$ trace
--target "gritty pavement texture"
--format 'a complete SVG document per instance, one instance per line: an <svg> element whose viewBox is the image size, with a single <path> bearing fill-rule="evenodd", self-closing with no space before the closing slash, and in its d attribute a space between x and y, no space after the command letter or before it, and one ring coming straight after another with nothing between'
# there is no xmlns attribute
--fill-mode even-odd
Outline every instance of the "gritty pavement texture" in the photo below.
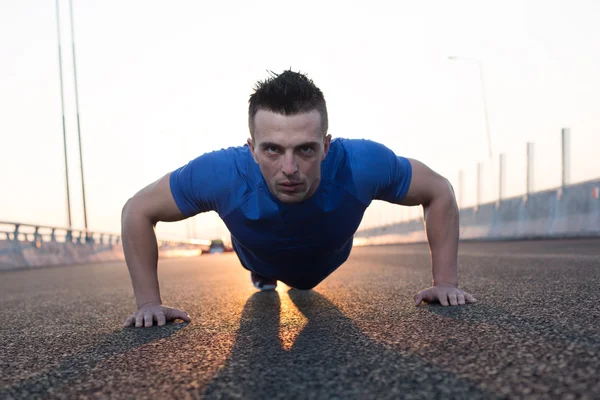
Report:
<svg viewBox="0 0 600 400"><path fill-rule="evenodd" d="M348 262L312 291L291 290L281 283L276 292L258 293L251 287L248 275L232 253L191 258L159 261L159 275L164 304L186 310L192 318L192 323L174 322L164 327L122 328L123 321L133 312L135 303L125 263L43 268L0 273L0 399L138 398L143 399L272 399L442 399L599 399L600 391L600 240L575 240L483 243L463 243L460 248L460 286L477 297L478 303L454 308L424 303L415 308L412 296L431 283L429 250L425 244L355 248Z"/></svg>

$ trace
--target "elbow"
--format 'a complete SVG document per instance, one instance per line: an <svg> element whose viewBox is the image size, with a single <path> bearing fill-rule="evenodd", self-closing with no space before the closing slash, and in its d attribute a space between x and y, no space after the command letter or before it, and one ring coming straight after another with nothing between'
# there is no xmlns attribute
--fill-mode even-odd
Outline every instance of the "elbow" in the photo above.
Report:
<svg viewBox="0 0 600 400"><path fill-rule="evenodd" d="M131 221L133 220L138 221L143 220L144 222L148 222L155 227L159 221L158 218L153 218L149 212L146 203L143 198L139 197L137 195L128 199L122 208L121 214L121 218L122 226L123 227Z"/></svg>
<svg viewBox="0 0 600 400"><path fill-rule="evenodd" d="M129 198L123 206L121 212L121 223L122 231L124 231L126 223L127 220L130 213L131 208L132 198Z"/></svg>
<svg viewBox="0 0 600 400"><path fill-rule="evenodd" d="M431 196L422 204L425 212L427 212L431 207L442 208L447 210L451 209L454 211L458 211L458 208L455 196L454 188L448 179L441 177L441 178L436 185L436 190L432 191Z"/></svg>
<svg viewBox="0 0 600 400"><path fill-rule="evenodd" d="M447 192L446 194L450 201L456 205L457 205L456 196L455 191L453 186L448 179L444 178L447 188Z"/></svg>
<svg viewBox="0 0 600 400"><path fill-rule="evenodd" d="M425 206L435 202L456 202L455 193L454 189L450 181L446 178L440 176L430 188L429 192L427 197L423 203Z"/></svg>
<svg viewBox="0 0 600 400"><path fill-rule="evenodd" d="M447 203L447 207L458 210L458 207L455 195L455 192L453 187L449 180L445 178L443 178L443 190L440 190L440 194L439 196L446 205Z"/></svg>
<svg viewBox="0 0 600 400"><path fill-rule="evenodd" d="M125 218L131 208L131 206L133 198L129 198L123 206L121 212L121 218L123 222Z"/></svg>
<svg viewBox="0 0 600 400"><path fill-rule="evenodd" d="M124 226L128 220L135 216L140 214L140 209L141 209L137 203L136 197L134 196L127 200L122 208L121 213L121 217L122 225Z"/></svg>

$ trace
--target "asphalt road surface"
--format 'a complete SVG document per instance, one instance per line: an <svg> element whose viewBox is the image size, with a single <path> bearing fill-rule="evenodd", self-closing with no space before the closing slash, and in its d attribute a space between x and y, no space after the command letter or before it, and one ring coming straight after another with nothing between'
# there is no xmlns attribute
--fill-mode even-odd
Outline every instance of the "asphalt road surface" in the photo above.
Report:
<svg viewBox="0 0 600 400"><path fill-rule="evenodd" d="M188 311L192 323L175 322L163 327L122 329L122 324L134 309L133 293L125 263L44 268L0 273L0 399L73 398L231 399L372 399L401 398L428 399L515 398L600 399L600 239L460 244L460 286L477 297L478 304L447 308L437 304L414 306L413 295L431 283L429 252L425 244L355 248L349 261L312 291L297 291L280 284L276 292L258 293L251 287L249 276L232 253L159 262L159 275L164 303Z"/></svg>

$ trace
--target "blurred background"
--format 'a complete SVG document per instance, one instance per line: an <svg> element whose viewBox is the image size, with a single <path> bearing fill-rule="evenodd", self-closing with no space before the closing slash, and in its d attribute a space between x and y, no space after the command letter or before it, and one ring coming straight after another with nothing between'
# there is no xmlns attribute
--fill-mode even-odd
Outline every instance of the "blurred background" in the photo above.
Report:
<svg viewBox="0 0 600 400"><path fill-rule="evenodd" d="M384 143L399 155L419 159L449 179L458 191L461 208L498 199L499 154L505 154L504 198L525 194L527 142L533 143L533 189L537 191L561 186L561 129L570 129L570 184L600 177L600 161L594 149L600 148L600 24L600 2L592 0L558 1L398 1L210 2L106 1L1 0L0 5L0 183L0 220L63 227L69 224L66 188L64 134L66 139L72 227L119 234L122 206L136 191L205 152L244 144L247 138L247 102L256 82L287 68L306 73L326 94L332 137L367 138ZM215 213L206 213L183 222L158 224L157 235L164 239L227 238L227 230ZM375 201L366 213L361 229L417 218L423 213L419 207L399 207ZM481 195L477 200L477 164L481 173ZM85 184L85 221L82 170Z"/></svg>

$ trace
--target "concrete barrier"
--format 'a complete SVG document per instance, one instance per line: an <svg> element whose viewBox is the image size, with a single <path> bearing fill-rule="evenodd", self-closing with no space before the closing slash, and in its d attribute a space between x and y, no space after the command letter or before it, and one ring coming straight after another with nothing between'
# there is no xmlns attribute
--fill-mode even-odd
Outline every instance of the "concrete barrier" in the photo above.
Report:
<svg viewBox="0 0 600 400"><path fill-rule="evenodd" d="M115 235L78 231L73 231L62 228L48 227L14 223L0 222L0 271L23 268L32 268L48 266L83 264L124 260L123 248L119 236ZM208 248L209 241L200 243L177 241L159 241L159 258L186 257L200 255Z"/></svg>
<svg viewBox="0 0 600 400"><path fill-rule="evenodd" d="M494 240L587 237L600 237L600 179L574 185L535 193L528 195L505 199L499 202L482 204L478 207L460 209L460 240ZM427 241L422 218L411 221L359 231L355 236L355 245L361 245L422 242Z"/></svg>
<svg viewBox="0 0 600 400"><path fill-rule="evenodd" d="M123 259L121 246L116 246L112 248L105 245L75 243L45 242L27 242L15 240L2 240L0 243L0 270L27 267L36 267L52 265L61 265L78 264L97 261L112 261Z"/></svg>
<svg viewBox="0 0 600 400"><path fill-rule="evenodd" d="M104 245L93 243L76 243L42 242L41 244L33 242L23 242L12 240L0 240L0 271L22 268L31 268L49 266L84 264L114 261L121 261L125 260L122 245ZM203 254L203 249L198 246L190 245L175 245L166 243L159 246L159 255L161 259L168 258L197 256Z"/></svg>

